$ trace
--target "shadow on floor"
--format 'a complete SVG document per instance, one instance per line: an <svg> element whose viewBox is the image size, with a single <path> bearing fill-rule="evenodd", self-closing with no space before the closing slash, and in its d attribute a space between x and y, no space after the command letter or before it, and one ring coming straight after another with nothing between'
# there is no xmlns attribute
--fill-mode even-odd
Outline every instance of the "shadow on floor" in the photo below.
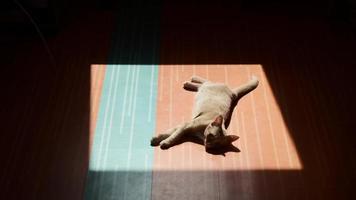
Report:
<svg viewBox="0 0 356 200"><path fill-rule="evenodd" d="M64 29L55 35L45 38L55 58L56 66L52 63L40 38L35 35L25 33L11 37L7 35L1 35L1 39L7 40L2 45L0 51L2 56L0 60L2 77L0 81L2 88L1 106L2 126L0 137L1 158L0 183L2 189L0 199L82 199L89 160L89 129L90 99L90 64L95 63L105 63L107 60L113 21L113 17L110 12L82 12Z"/></svg>
<svg viewBox="0 0 356 200"><path fill-rule="evenodd" d="M140 171L89 171L89 180L92 184L88 185L87 190L85 195L86 199L111 199L119 197L123 199L169 199L173 197L176 199L271 199L285 199L289 198L294 199L348 199L353 196L344 191L351 191L351 186L345 189L344 185L335 185L331 187L322 182L322 178L318 178L311 176L305 180L301 179L304 176L312 175L307 172L288 170L284 171L270 170L251 170L245 171L240 171Z"/></svg>
<svg viewBox="0 0 356 200"><path fill-rule="evenodd" d="M206 7L202 10L186 7L172 7L168 4L163 7L159 24L153 15L154 20L146 20L148 12L130 19L135 14L125 11L118 20L126 29L114 37L113 52L122 58L110 58L108 63L121 64L133 63L140 64L262 64L304 167L303 171L233 171L222 174L218 172L154 172L153 176L161 179L172 177L194 177L191 181L201 180L202 173L212 178L211 184L216 184L217 177L226 176L243 177L249 175L254 176L254 192L245 194L260 199L284 199L284 197L299 199L352 199L356 168L355 153L355 136L354 132L355 112L354 66L355 39L353 33L345 29L333 29L325 19L317 16L279 15L272 12L260 14L253 10L237 12L233 7ZM60 70L54 72L46 59L47 55L39 41L26 40L21 43L11 44L0 53L4 54L1 83L4 87L2 101L3 130L0 138L1 155L3 162L1 173L2 196L6 199L82 199L89 157L89 110L90 64L106 63L113 16L88 14L70 26L57 37L50 39L49 43L55 55ZM126 176L130 177L141 176L151 172L91 172L98 176ZM229 184L219 186L225 192L219 196L235 194L234 188ZM159 55L145 52L158 52L155 45L159 37ZM300 180L304 183L294 189L294 184ZM176 191L174 186L168 185L167 191ZM284 184L274 184L280 178ZM185 13L181 19L179 13ZM272 196L261 196L267 193ZM159 25L160 31L156 31Z"/></svg>

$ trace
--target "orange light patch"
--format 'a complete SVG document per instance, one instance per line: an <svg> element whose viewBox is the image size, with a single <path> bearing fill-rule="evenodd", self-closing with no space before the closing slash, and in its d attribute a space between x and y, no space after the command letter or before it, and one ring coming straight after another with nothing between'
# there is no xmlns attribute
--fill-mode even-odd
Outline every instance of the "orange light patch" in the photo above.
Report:
<svg viewBox="0 0 356 200"><path fill-rule="evenodd" d="M227 84L231 88L236 87L248 81L252 75L257 76L260 82L256 90L255 90L240 100L234 112L230 125L227 133L239 135L240 139L233 144L241 150L239 153L231 152L226 153L226 156L219 156L206 153L204 147L200 145L192 143L184 143L173 147L166 151L156 148L154 155L154 171L173 170L171 171L220 170L263 170L272 169L277 170L298 169L302 169L302 165L299 159L298 154L292 139L289 134L288 129L285 123L281 112L261 65L160 65L159 77L156 135L183 122L191 119L192 107L194 103L194 92L185 91L182 87L184 81L188 81L192 75L197 75L208 79L215 82L222 82Z"/></svg>

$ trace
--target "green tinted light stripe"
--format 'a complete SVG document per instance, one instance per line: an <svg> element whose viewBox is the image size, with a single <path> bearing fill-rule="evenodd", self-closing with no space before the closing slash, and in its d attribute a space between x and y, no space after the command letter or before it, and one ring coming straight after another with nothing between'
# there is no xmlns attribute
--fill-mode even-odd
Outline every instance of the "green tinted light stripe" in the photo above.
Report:
<svg viewBox="0 0 356 200"><path fill-rule="evenodd" d="M108 65L104 82L99 110L93 145L91 154L89 171L86 190L86 199L149 199L151 190L151 174L153 162L153 148L150 147L149 142L155 130L156 103L158 78L158 66L148 65Z"/></svg>

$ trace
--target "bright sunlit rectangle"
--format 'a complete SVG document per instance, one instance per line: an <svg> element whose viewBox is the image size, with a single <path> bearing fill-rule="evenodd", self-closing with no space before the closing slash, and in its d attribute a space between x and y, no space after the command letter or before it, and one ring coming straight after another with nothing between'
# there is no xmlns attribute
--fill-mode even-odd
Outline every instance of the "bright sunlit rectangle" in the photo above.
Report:
<svg viewBox="0 0 356 200"><path fill-rule="evenodd" d="M172 170L176 171L215 170L302 170L302 164L299 158L298 153L275 96L261 65L161 65L157 66L145 65L92 65L91 102L91 130L94 140L92 146L101 148L91 148L91 170ZM191 118L191 112L194 100L194 93L186 91L182 88L183 82L188 80L192 75L197 75L213 81L226 83L231 89L248 81L252 75L258 76L260 82L258 88L240 100L238 105L234 112L228 132L240 136L239 140L233 144L242 151L238 153L229 152L224 156L207 154L203 146L191 143L184 143L165 151L149 146L149 138ZM118 131L110 132L110 127ZM122 132L123 129L132 131ZM114 118L110 121L112 114Z"/></svg>

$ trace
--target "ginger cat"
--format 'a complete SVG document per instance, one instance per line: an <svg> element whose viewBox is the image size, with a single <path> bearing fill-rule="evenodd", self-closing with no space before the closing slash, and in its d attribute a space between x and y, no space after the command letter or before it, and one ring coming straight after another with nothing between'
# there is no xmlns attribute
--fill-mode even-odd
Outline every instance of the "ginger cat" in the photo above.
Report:
<svg viewBox="0 0 356 200"><path fill-rule="evenodd" d="M198 143L204 144L205 148L207 152L217 149L232 145L232 142L238 139L239 137L235 135L228 135L226 130L229 125L233 111L239 100L258 86L258 80L254 75L251 80L237 88L231 90L226 85L219 83L214 83L197 76L193 76L190 81L184 83L183 88L189 91L197 92L195 98L195 104L193 110L193 119L169 130L164 133L152 138L151 141L151 146L160 146L161 149L167 149L181 142L185 136L192 136L199 140Z"/></svg>

